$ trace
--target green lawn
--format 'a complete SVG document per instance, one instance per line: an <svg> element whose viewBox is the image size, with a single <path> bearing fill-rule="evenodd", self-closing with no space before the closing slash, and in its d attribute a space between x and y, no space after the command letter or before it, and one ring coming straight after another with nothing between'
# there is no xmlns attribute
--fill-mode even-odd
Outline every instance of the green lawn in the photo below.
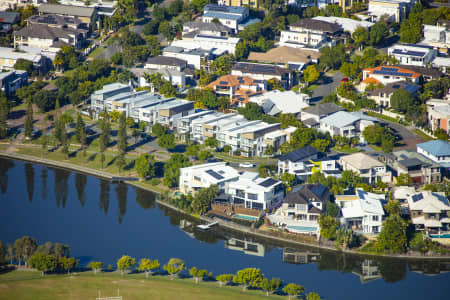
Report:
<svg viewBox="0 0 450 300"><path fill-rule="evenodd" d="M369 112L368 110L367 115L379 118L379 119L383 119L389 121L397 123L404 126L408 125L410 124L406 121L399 120L395 118L391 117L381 114L370 111Z"/></svg>
<svg viewBox="0 0 450 300"><path fill-rule="evenodd" d="M434 140L433 138L424 133L420 130L416 129L413 129L412 131L421 138L425 140L426 141Z"/></svg>
<svg viewBox="0 0 450 300"><path fill-rule="evenodd" d="M95 274L91 272L85 272L80 274L64 275L48 275L41 277L40 272L24 271L14 271L0 275L0 299L42 300L55 299L94 299L99 296L99 291L102 297L108 297L117 296L118 291L124 300L155 299L165 300L173 299L194 300L202 299L225 300L231 299L238 300L266 299L269 298L283 299L287 297L275 296L266 297L262 291L254 290L242 291L241 287L229 286L219 287L218 282L201 282L197 284L191 278L170 280L167 276L154 276L147 278L142 274L129 274L122 276L116 272Z"/></svg>
<svg viewBox="0 0 450 300"><path fill-rule="evenodd" d="M337 146L330 149L333 150L337 152L348 153L356 153L361 151L361 149L357 147L353 148L348 147L350 146L340 147Z"/></svg>
<svg viewBox="0 0 450 300"><path fill-rule="evenodd" d="M275 159L271 158L253 157L249 157L231 156L226 154L222 152L216 152L212 151L212 154L217 158L222 159L226 161L233 162L259 162L267 164L275 163L276 161Z"/></svg>
<svg viewBox="0 0 450 300"><path fill-rule="evenodd" d="M91 59L95 59L97 57L103 52L104 48L100 46L95 49L88 55L88 59L91 58Z"/></svg>

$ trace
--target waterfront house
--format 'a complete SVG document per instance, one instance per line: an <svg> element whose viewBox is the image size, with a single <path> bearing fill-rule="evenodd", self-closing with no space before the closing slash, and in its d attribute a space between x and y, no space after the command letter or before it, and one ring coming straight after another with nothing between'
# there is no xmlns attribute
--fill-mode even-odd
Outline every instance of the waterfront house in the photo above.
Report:
<svg viewBox="0 0 450 300"><path fill-rule="evenodd" d="M387 171L385 164L367 154L361 152L343 156L339 160L340 165L344 168L342 169L352 171L359 175L366 183L371 184L375 184L378 180L382 180L384 182L391 182L391 173Z"/></svg>
<svg viewBox="0 0 450 300"><path fill-rule="evenodd" d="M225 184L228 182L233 181L238 179L240 175L238 171L231 167L227 166L225 162L219 162L217 163L209 163L191 166L180 169L179 188L180 192L186 195L195 192L200 189L209 187L212 185L218 185L220 191L225 193Z"/></svg>
<svg viewBox="0 0 450 300"><path fill-rule="evenodd" d="M429 233L438 233L441 231L446 231L450 230L450 204L444 193L439 193L427 191L424 191L412 194L407 197L412 223L415 225L416 230L423 230Z"/></svg>

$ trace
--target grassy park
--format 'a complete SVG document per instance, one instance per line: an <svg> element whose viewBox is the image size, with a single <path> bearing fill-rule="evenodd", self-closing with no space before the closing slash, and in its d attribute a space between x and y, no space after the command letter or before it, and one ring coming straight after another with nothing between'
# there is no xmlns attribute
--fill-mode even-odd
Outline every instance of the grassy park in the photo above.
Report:
<svg viewBox="0 0 450 300"><path fill-rule="evenodd" d="M51 275L41 276L41 272L27 271L13 271L0 275L0 299L31 299L35 300L60 299L94 299L99 296L99 290L102 297L108 297L117 296L118 290L125 300L132 299L136 300L141 299L176 299L181 297L185 300L204 299L213 299L217 300L224 299L246 300L268 298L287 299L287 297L273 295L267 298L262 291L250 290L242 291L242 287L234 286L221 286L216 282L201 282L197 284L191 278L170 280L167 276L153 276L146 278L144 274L129 274L122 276L118 272L103 273L95 275L91 272L86 272L68 275Z"/></svg>

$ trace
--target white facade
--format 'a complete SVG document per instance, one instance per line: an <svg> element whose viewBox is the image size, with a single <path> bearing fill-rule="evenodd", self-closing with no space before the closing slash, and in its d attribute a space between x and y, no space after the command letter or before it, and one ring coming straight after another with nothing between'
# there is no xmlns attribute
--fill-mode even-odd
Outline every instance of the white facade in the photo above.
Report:
<svg viewBox="0 0 450 300"><path fill-rule="evenodd" d="M142 74L139 75L139 86L142 87L146 87L150 85L146 80L143 75L144 73L148 73L152 74L156 73L160 73L164 79L170 82L175 86L182 89L185 87L186 83L186 76L184 72L176 71L178 70L160 69L144 69L142 73Z"/></svg>
<svg viewBox="0 0 450 300"><path fill-rule="evenodd" d="M196 35L193 40L176 40L171 43L171 46L180 47L187 49L199 49L199 48L212 51L214 55L220 55L224 54L229 53L234 55L236 47L240 40L239 38L229 37L220 37L200 35Z"/></svg>
<svg viewBox="0 0 450 300"><path fill-rule="evenodd" d="M304 108L309 106L310 97L306 94L297 93L293 91L285 91L273 90L260 95L249 98L249 102L253 102L261 106L262 106L269 101L273 104L272 110L276 110L278 114L279 113L288 113L297 114ZM265 112L271 115L273 115L269 112ZM273 113L274 116L276 113Z"/></svg>
<svg viewBox="0 0 450 300"><path fill-rule="evenodd" d="M377 80L384 85L401 81L406 81L418 84L421 74L410 70L398 67L390 66L380 66L380 67L364 69L363 72L363 80L369 78L373 78Z"/></svg>
<svg viewBox="0 0 450 300"><path fill-rule="evenodd" d="M389 21L393 21L398 23L404 19L407 15L408 10L413 6L416 1L414 0L370 0L368 7L368 15L375 17L375 21L379 21L382 16L387 16Z"/></svg>
<svg viewBox="0 0 450 300"><path fill-rule="evenodd" d="M436 47L443 48L449 48L450 46L450 29L448 29L444 26L435 25L437 26L429 25L424 25L423 29L424 39L421 43L424 44Z"/></svg>
<svg viewBox="0 0 450 300"><path fill-rule="evenodd" d="M324 133L328 133L332 136L336 136L335 135L343 137L352 138L356 137L360 139L361 142L365 142L361 133L367 126L374 125L377 120L374 118L363 114L358 112L352 112L340 111L323 118L320 121L320 126L319 131Z"/></svg>
<svg viewBox="0 0 450 300"><path fill-rule="evenodd" d="M437 54L437 51L432 48L427 46L413 45L406 45L396 44L388 49L388 55L393 56L399 63L404 65L425 66L433 61Z"/></svg>
<svg viewBox="0 0 450 300"><path fill-rule="evenodd" d="M227 166L225 162L218 163L210 163L192 166L180 169L179 188L182 193L186 194L193 193L202 188L207 188L213 185L218 185L220 190L223 192L225 191L225 185L227 182L237 180L240 175L234 168Z"/></svg>
<svg viewBox="0 0 450 300"><path fill-rule="evenodd" d="M352 35L354 31L359 27L363 27L367 29L368 29L376 23L374 23L366 21L360 21L347 18L337 17L336 17L317 16L312 19L323 21L330 23L335 23L339 25L343 28L343 31L349 31Z"/></svg>
<svg viewBox="0 0 450 300"><path fill-rule="evenodd" d="M382 228L382 224L384 217L383 203L386 196L383 194L377 194L361 191L363 190L356 190L356 195L336 195L335 201L341 211L341 216L340 220L341 224L355 231L371 234L376 234L380 232Z"/></svg>
<svg viewBox="0 0 450 300"><path fill-rule="evenodd" d="M450 144L448 141L436 140L431 141L427 142L417 145L417 152L428 158L434 162L441 164L445 164L450 163Z"/></svg>
<svg viewBox="0 0 450 300"><path fill-rule="evenodd" d="M283 43L289 43L300 44L311 47L315 48L321 45L326 39L326 34L324 33L309 31L304 31L300 32L291 30L289 31L280 31L280 44L286 45Z"/></svg>
<svg viewBox="0 0 450 300"><path fill-rule="evenodd" d="M187 50L183 48L173 47L165 47L163 51L162 55L169 57L173 57L187 61L187 64L194 67L196 69L201 69L203 64L203 60L207 61L212 60L212 55L210 55L211 51L202 50L202 49Z"/></svg>

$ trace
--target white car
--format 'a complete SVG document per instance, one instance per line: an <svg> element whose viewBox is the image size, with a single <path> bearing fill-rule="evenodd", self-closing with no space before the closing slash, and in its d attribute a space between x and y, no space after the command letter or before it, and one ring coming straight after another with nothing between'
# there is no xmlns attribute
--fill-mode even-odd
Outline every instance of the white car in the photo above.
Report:
<svg viewBox="0 0 450 300"><path fill-rule="evenodd" d="M251 168L255 167L255 165L251 163L247 163L249 162L245 163L241 163L240 162L239 167L244 168Z"/></svg>

